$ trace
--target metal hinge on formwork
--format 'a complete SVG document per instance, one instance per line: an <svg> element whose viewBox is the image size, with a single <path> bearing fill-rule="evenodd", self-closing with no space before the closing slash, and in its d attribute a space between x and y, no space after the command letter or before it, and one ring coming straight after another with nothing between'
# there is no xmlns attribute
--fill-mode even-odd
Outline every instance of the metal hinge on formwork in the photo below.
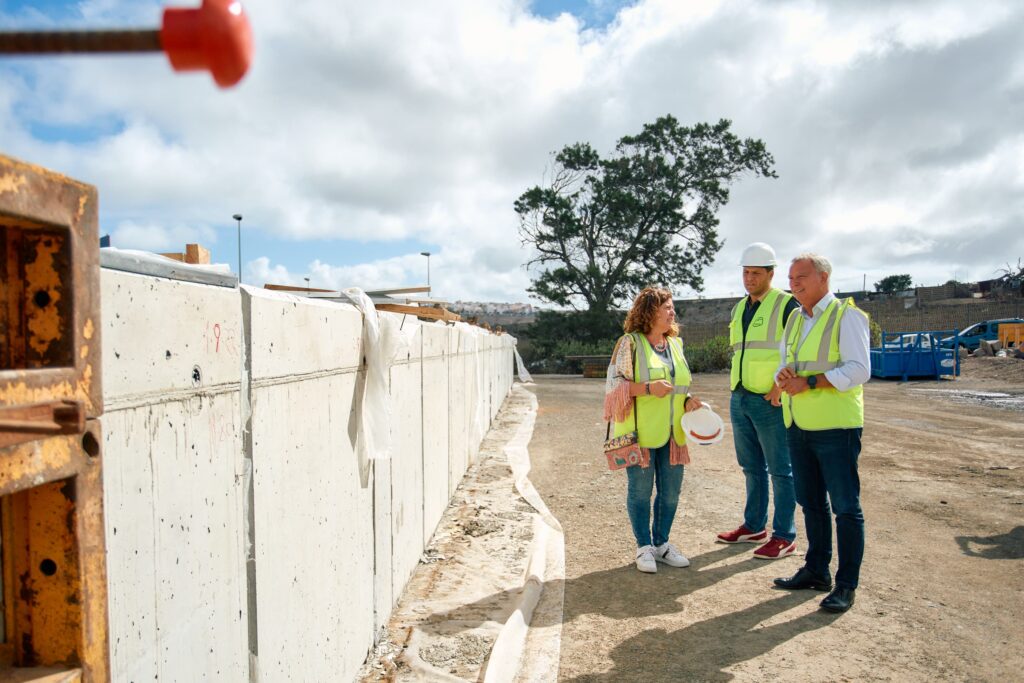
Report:
<svg viewBox="0 0 1024 683"><path fill-rule="evenodd" d="M85 431L86 419L82 402L78 401L64 399L27 405L7 406L0 406L0 447L19 441L26 440L34 435L79 434Z"/></svg>

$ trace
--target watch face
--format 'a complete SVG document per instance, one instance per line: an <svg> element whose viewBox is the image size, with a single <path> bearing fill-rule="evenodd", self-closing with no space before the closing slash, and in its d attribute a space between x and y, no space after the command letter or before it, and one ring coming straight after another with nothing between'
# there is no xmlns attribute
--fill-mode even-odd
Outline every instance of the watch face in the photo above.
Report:
<svg viewBox="0 0 1024 683"><path fill-rule="evenodd" d="M817 384L816 375L812 375L808 377L808 386L812 389L816 388L816 382Z"/></svg>

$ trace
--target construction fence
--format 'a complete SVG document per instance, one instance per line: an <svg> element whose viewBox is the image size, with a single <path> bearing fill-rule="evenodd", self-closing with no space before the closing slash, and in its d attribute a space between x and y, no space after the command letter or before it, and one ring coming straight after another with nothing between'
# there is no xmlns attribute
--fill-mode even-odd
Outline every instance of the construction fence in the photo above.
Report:
<svg viewBox="0 0 1024 683"><path fill-rule="evenodd" d="M353 306L245 287L204 284L104 268L102 272L103 436L111 681L351 681L393 608L513 381L514 337L493 335L463 324L423 323L394 313L407 343L389 371L391 399L391 458L360 461L356 447L366 380L361 312Z"/></svg>

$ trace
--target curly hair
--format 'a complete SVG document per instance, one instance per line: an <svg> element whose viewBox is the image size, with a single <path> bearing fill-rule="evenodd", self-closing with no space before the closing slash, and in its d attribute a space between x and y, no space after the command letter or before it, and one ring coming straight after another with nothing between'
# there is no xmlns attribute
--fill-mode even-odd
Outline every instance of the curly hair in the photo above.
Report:
<svg viewBox="0 0 1024 683"><path fill-rule="evenodd" d="M637 332L646 333L650 332L652 321L660 306L672 298L672 294L668 289L648 286L638 293L623 324L623 328L626 333ZM669 336L677 336L679 331L678 325L674 322L668 333Z"/></svg>

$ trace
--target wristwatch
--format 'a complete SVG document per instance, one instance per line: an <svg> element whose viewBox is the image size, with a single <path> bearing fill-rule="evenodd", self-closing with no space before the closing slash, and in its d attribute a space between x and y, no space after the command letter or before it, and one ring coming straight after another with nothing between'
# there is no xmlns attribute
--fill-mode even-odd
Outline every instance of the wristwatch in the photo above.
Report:
<svg viewBox="0 0 1024 683"><path fill-rule="evenodd" d="M650 395L650 383L648 382L646 383L645 384L645 393L648 395Z"/></svg>
<svg viewBox="0 0 1024 683"><path fill-rule="evenodd" d="M812 375L807 377L808 388L812 390L816 388L817 382L817 375Z"/></svg>

